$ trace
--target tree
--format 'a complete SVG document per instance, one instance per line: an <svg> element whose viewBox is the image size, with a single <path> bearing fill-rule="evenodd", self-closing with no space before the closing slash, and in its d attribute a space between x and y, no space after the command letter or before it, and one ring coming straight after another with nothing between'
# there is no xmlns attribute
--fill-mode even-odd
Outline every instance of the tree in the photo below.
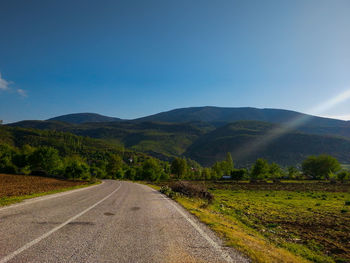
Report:
<svg viewBox="0 0 350 263"><path fill-rule="evenodd" d="M203 180L211 180L211 169L209 168L203 168L201 176Z"/></svg>
<svg viewBox="0 0 350 263"><path fill-rule="evenodd" d="M274 179L272 180L280 179L283 175L284 172L282 168L276 163L271 163L269 167L269 178Z"/></svg>
<svg viewBox="0 0 350 263"><path fill-rule="evenodd" d="M230 175L234 168L234 163L232 159L231 153L229 152L227 152L225 162L225 175Z"/></svg>
<svg viewBox="0 0 350 263"><path fill-rule="evenodd" d="M130 168L126 171L125 176L125 178L133 181L134 179L135 181L136 175L137 173L135 168L131 167L128 167Z"/></svg>
<svg viewBox="0 0 350 263"><path fill-rule="evenodd" d="M123 178L124 174L123 168L123 164L124 164L122 159L119 155L113 154L111 154L108 160L108 163L106 167L107 176L114 179L119 179Z"/></svg>
<svg viewBox="0 0 350 263"><path fill-rule="evenodd" d="M319 180L320 179L329 179L329 174L331 173L335 173L341 169L341 167L337 159L331 156L327 155L321 155L317 156L310 156L302 162L302 170L305 175L309 176L313 179Z"/></svg>
<svg viewBox="0 0 350 263"><path fill-rule="evenodd" d="M231 172L231 177L232 179L237 181L241 180L246 176L247 172L248 171L244 168L240 169L233 169Z"/></svg>
<svg viewBox="0 0 350 263"><path fill-rule="evenodd" d="M212 168L212 171L215 173L212 173L212 179L219 179L223 177L224 176L227 169L226 168L226 162L224 161L222 162L215 162Z"/></svg>
<svg viewBox="0 0 350 263"><path fill-rule="evenodd" d="M46 175L52 175L62 167L62 162L57 150L54 148L46 146L41 146L33 151L33 152L29 157L29 163L32 171L35 172L42 173Z"/></svg>
<svg viewBox="0 0 350 263"><path fill-rule="evenodd" d="M182 179L185 175L187 171L187 163L185 159L180 158L176 158L172 161L171 166L171 172L176 175L177 179Z"/></svg>
<svg viewBox="0 0 350 263"><path fill-rule="evenodd" d="M300 179L300 174L299 170L295 167L294 166L290 166L287 168L288 174L288 179Z"/></svg>
<svg viewBox="0 0 350 263"><path fill-rule="evenodd" d="M161 173L161 168L157 160L153 158L150 158L144 162L142 167L143 173L142 171L143 177L143 179L153 181L157 181L160 179Z"/></svg>
<svg viewBox="0 0 350 263"><path fill-rule="evenodd" d="M81 179L86 180L90 179L90 170L88 165L78 156L70 156L72 157L67 157L65 161L66 165L64 171L65 178L76 180L77 179Z"/></svg>
<svg viewBox="0 0 350 263"><path fill-rule="evenodd" d="M346 182L344 181L349 180L350 176L350 172L345 170L340 171L337 175L337 179L342 182Z"/></svg>
<svg viewBox="0 0 350 263"><path fill-rule="evenodd" d="M251 174L251 180L252 182L266 178L269 174L269 165L267 161L264 159L261 158L257 159L255 163L252 167Z"/></svg>
<svg viewBox="0 0 350 263"><path fill-rule="evenodd" d="M11 147L7 145L0 145L0 172L15 174L17 172L17 168L16 167L12 162L13 157L15 154L15 150Z"/></svg>

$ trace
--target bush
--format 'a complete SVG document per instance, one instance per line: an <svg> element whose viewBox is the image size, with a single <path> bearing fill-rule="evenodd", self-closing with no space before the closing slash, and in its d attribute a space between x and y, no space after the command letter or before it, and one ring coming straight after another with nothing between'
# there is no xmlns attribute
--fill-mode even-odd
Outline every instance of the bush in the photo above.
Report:
<svg viewBox="0 0 350 263"><path fill-rule="evenodd" d="M250 176L250 181L253 182L254 182L265 179L269 174L269 165L267 161L261 158L258 158L252 168Z"/></svg>
<svg viewBox="0 0 350 263"><path fill-rule="evenodd" d="M312 177L312 178L317 180L322 179L329 179L329 174L332 173L330 172L335 173L341 169L341 167L338 161L338 160L331 156L327 155L321 155L317 156L310 156L302 162L302 170L305 175Z"/></svg>
<svg viewBox="0 0 350 263"><path fill-rule="evenodd" d="M75 179L89 180L90 178L90 173L89 166L82 160L77 156L74 156L66 159L66 166L64 170L64 174L65 178L76 180Z"/></svg>
<svg viewBox="0 0 350 263"><path fill-rule="evenodd" d="M174 183L171 185L171 189L176 192L180 193L189 197L196 197L205 199L211 202L214 200L214 196L210 193L204 185L199 184L195 184L183 181L179 181L179 182Z"/></svg>
<svg viewBox="0 0 350 263"><path fill-rule="evenodd" d="M56 171L60 169L62 164L62 162L57 150L57 149L50 147L45 146L41 146L33 151L33 152L29 157L29 161L31 168L31 170L37 174L50 175L54 175Z"/></svg>
<svg viewBox="0 0 350 263"><path fill-rule="evenodd" d="M344 181L349 180L350 176L350 173L348 171L344 170L340 171L337 175L338 180L342 182L346 182Z"/></svg>
<svg viewBox="0 0 350 263"><path fill-rule="evenodd" d="M246 176L247 172L247 170L243 168L244 169L233 169L231 172L231 177L232 179L237 181L241 180Z"/></svg>

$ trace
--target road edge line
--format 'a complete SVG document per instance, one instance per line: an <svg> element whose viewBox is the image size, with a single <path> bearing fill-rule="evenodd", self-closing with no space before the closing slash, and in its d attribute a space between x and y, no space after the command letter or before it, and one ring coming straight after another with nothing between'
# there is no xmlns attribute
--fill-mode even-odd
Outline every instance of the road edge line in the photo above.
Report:
<svg viewBox="0 0 350 263"><path fill-rule="evenodd" d="M199 225L195 222L179 208L177 203L162 194L158 191L151 188L152 190L153 191L161 195L163 199L167 200L176 210L177 212L181 214L181 216L187 220L191 225L203 238L207 240L207 241L215 250L219 252L221 256L226 262L233 263L235 262L229 254L221 248L221 246L216 242L206 233L203 230L200 225Z"/></svg>

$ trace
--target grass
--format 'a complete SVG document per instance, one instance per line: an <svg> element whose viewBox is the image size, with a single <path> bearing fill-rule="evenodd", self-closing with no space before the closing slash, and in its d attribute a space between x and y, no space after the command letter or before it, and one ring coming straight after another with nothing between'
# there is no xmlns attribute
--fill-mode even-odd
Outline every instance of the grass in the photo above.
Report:
<svg viewBox="0 0 350 263"><path fill-rule="evenodd" d="M0 174L0 207L20 202L26 199L38 197L42 196L85 187L90 186L94 184L98 184L98 182L92 184L88 182L84 181L74 181L62 180L51 178L49 178L34 176L12 175L4 174Z"/></svg>
<svg viewBox="0 0 350 263"><path fill-rule="evenodd" d="M270 184L266 185L231 183L207 184L210 191L215 197L213 204L208 204L203 200L181 196L176 200L190 212L195 215L223 238L228 246L234 247L248 256L255 262L350 262L350 215L348 203L350 199L349 185L341 186L332 186L322 183L306 184L299 183Z"/></svg>

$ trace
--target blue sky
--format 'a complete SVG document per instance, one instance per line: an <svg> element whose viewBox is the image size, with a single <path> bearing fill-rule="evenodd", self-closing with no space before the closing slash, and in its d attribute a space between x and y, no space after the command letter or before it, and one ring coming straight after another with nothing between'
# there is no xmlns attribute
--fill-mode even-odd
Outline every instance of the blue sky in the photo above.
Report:
<svg viewBox="0 0 350 263"><path fill-rule="evenodd" d="M123 118L133 118L181 107L212 105L230 107L250 106L255 107L282 108L311 113L314 108L319 108L331 98L350 89L350 0L253 1L213 0L173 1L167 0L129 1L70 1L2 0L0 11L0 119L10 122L26 119L44 119L63 114L81 112L93 112ZM350 119L350 100L344 100L330 108L316 114L324 116L335 116Z"/></svg>

